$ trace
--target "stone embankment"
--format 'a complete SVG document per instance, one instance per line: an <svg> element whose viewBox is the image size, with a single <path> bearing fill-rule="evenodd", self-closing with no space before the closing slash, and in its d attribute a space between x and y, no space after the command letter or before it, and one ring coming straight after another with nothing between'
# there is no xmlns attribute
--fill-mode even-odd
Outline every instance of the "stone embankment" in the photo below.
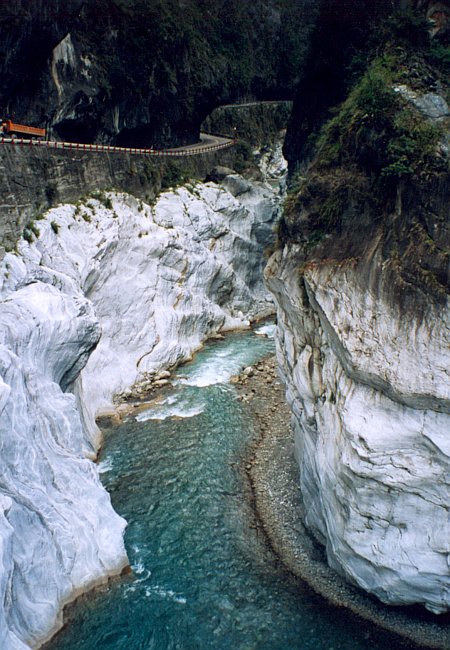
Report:
<svg viewBox="0 0 450 650"><path fill-rule="evenodd" d="M3 248L10 249L14 247L27 223L41 216L46 210L59 204L77 200L93 191L115 190L127 192L147 202L153 203L160 191L187 179L205 179L217 165L234 168L237 163L242 169L252 162L251 148L247 146L245 157L237 146L183 159L177 158L165 159L120 153L87 153L83 151L51 149L43 147L19 147L6 143L0 149L0 260L3 255ZM244 110L238 106L225 109L228 122L239 126L238 137L242 139L246 134L253 134L255 127L258 134L257 142L260 155L266 158L272 153L277 159L279 169L274 172L277 179L285 171L279 167L283 164L281 153L280 131L286 127L288 116L284 101L268 104L260 103ZM221 128L222 123L205 122L205 128ZM272 162L263 160L263 176ZM236 133L231 127L224 130L235 137ZM208 136L203 136L204 143L208 147Z"/></svg>
<svg viewBox="0 0 450 650"><path fill-rule="evenodd" d="M77 151L54 150L43 148L30 148L5 145L0 147L0 248L10 249L14 247L27 223L39 217L48 209L64 202L76 201L90 192L114 189L128 192L148 202L152 202L169 176L172 183L184 178L204 178L213 167L220 163L233 166L235 153L232 148L224 151L209 153L187 159L152 159L124 153L104 153L94 154Z"/></svg>

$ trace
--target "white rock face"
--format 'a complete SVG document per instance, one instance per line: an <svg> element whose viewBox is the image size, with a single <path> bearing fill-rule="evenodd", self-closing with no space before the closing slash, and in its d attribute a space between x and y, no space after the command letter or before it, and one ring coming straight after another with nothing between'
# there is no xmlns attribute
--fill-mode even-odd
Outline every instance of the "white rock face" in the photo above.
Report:
<svg viewBox="0 0 450 650"><path fill-rule="evenodd" d="M262 184L251 185L238 176L230 176L223 182L229 190L210 184L164 194L153 209L128 195L114 195L79 206L66 205L52 210L38 223L40 235L31 245L20 241L17 254L7 253L0 268L0 437L0 647L5 650L39 646L61 623L61 606L82 591L120 571L127 563L123 540L124 521L114 512L92 461L101 439L93 417L99 412L111 409L114 394L124 391L140 379L188 359L208 336L228 329L248 327L250 320L273 312L274 306L262 282L263 251L271 242L278 212L276 191Z"/></svg>
<svg viewBox="0 0 450 650"><path fill-rule="evenodd" d="M100 484L95 466L87 457L92 450L84 434L74 395L63 391L76 376L99 337L100 331L91 306L81 295L68 295L54 286L29 278L11 294L0 303L0 435L1 439L0 476L1 523L0 528L2 566L1 576L2 600L0 635L2 648L22 648L36 645L48 636L50 631L61 624L60 607L77 594L122 569L128 563L121 536L126 523L112 511L109 497Z"/></svg>
<svg viewBox="0 0 450 650"><path fill-rule="evenodd" d="M283 146L285 135L285 131L281 131L278 139L274 146L267 147L265 150L256 152L256 154L259 158L258 165L265 179L269 181L274 180L280 181L283 183L288 170L288 164L283 155Z"/></svg>
<svg viewBox="0 0 450 650"><path fill-rule="evenodd" d="M292 246L272 256L266 274L278 306L278 354L293 413L302 492L307 512L307 523L326 548L329 562L341 574L387 603L400 604L420 603L433 612L438 613L450 610L450 525L448 511L450 500L450 320L448 307L416 319L402 315L368 290L363 290L354 268L312 264L299 275L297 250Z"/></svg>
<svg viewBox="0 0 450 650"><path fill-rule="evenodd" d="M45 264L57 268L56 256L72 266L70 270L59 269L73 275L80 271L79 281L101 323L103 335L96 349L92 354L76 386L77 393L87 396L91 414L110 409L113 395L126 390L133 384L163 368L173 367L190 358L208 337L222 331L249 327L250 320L274 313L273 301L263 283L264 249L272 242L274 224L278 214L278 202L273 191L261 185L251 185L239 176L230 176L223 182L237 197L214 184L197 185L193 194L186 189L164 194L153 209L137 202L133 197L123 195L115 197L112 211L98 205L88 224L81 219L73 220L73 206L58 211L62 226L53 246L49 246L43 259ZM56 252L59 244L65 251Z"/></svg>

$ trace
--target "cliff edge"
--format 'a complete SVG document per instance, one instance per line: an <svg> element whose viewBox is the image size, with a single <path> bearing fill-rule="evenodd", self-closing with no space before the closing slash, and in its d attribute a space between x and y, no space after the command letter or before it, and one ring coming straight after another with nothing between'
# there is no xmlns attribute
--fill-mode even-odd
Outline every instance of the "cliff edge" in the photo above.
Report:
<svg viewBox="0 0 450 650"><path fill-rule="evenodd" d="M295 151L291 147L291 192L285 207L278 249L270 260L265 274L278 304L278 354L293 414L301 489L309 528L326 548L329 564L355 584L391 605L420 603L435 614L450 610L449 532L448 507L450 493L449 270L450 236L448 208L449 182L448 3L442 2L386 14L366 36L371 49L355 49L353 63L343 74L346 97L319 123ZM316 32L316 46L329 47ZM294 121L306 108L294 107ZM364 58L363 72L355 73ZM296 122L297 134L305 127Z"/></svg>

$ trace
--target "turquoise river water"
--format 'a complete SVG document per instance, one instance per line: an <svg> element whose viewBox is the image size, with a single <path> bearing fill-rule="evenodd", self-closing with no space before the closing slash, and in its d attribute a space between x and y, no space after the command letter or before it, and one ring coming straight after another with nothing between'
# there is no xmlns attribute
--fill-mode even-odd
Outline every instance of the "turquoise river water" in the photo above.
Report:
<svg viewBox="0 0 450 650"><path fill-rule="evenodd" d="M71 609L67 626L46 648L56 650L351 650L398 648L388 635L332 607L285 571L268 547L263 534L255 526L248 485L242 470L242 459L255 434L252 422L232 385L226 382L230 376L274 351L274 340L260 334L270 328L265 325L259 335L252 332L228 335L225 340L212 343L197 355L194 361L180 368L173 387L156 406L141 411L118 427L106 432L100 467L104 484L111 495L113 506L128 522L125 539L133 574L112 580L109 585L83 598Z"/></svg>

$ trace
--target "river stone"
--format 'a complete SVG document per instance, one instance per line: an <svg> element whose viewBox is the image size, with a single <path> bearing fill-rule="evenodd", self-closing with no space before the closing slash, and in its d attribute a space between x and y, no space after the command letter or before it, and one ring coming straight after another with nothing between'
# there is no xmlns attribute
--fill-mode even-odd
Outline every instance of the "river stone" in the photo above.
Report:
<svg viewBox="0 0 450 650"><path fill-rule="evenodd" d="M163 370L159 372L158 372L155 377L156 380L160 380L167 379L171 377L171 372L167 370Z"/></svg>
<svg viewBox="0 0 450 650"><path fill-rule="evenodd" d="M241 176L237 174L233 174L225 177L222 182L223 185L234 197L238 197L250 191L252 186L249 181L248 181Z"/></svg>
<svg viewBox="0 0 450 650"><path fill-rule="evenodd" d="M166 386L170 383L168 379L159 379L161 380L156 380L153 385L158 388L161 387Z"/></svg>

